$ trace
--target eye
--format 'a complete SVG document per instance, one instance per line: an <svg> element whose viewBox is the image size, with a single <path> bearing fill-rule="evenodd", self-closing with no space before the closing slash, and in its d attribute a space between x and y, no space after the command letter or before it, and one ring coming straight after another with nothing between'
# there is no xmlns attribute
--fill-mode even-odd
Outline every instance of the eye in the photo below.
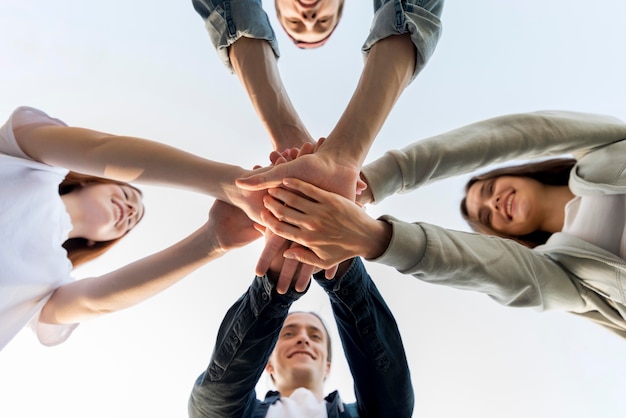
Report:
<svg viewBox="0 0 626 418"><path fill-rule="evenodd" d="M312 339L317 340L321 340L321 335L317 334L313 334L311 337Z"/></svg>
<svg viewBox="0 0 626 418"><path fill-rule="evenodd" d="M493 195L494 187L495 180L491 179L488 183L488 189L487 187L488 196L492 196Z"/></svg>

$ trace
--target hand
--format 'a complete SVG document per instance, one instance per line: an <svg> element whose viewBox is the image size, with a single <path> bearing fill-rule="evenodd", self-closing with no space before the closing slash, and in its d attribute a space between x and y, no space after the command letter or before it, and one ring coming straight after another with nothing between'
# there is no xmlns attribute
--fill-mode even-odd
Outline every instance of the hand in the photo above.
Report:
<svg viewBox="0 0 626 418"><path fill-rule="evenodd" d="M256 267L256 275L262 275L271 270L272 263L276 263L276 259L279 257L283 258L280 268L274 270L279 272L276 288L278 293L284 294L289 288L292 283L296 291L303 292L307 286L315 266L305 265L300 263L294 259L285 259L281 256L285 250L291 247L298 246L298 244L288 242L283 238L270 232L272 231L265 230L266 244L260 257ZM315 149L311 143L303 145L301 149L295 148L288 149L280 153L274 151L270 155L270 159L272 163L277 165L297 158L300 156L312 153Z"/></svg>
<svg viewBox="0 0 626 418"><path fill-rule="evenodd" d="M327 268L355 256L363 256L367 258L376 258L386 250L391 238L391 227L387 222L375 220L369 217L359 205L339 195L329 192L297 179L288 178L283 181L285 188L272 188L264 200L267 211L262 213L262 218L266 227L276 234L305 246L286 250L284 256L322 268Z"/></svg>
<svg viewBox="0 0 626 418"><path fill-rule="evenodd" d="M292 161L287 161L261 173L256 173L236 180L236 184L244 190L255 191L281 186L283 178L291 177L300 179L315 185L322 189L337 193L354 201L355 196L355 185L359 176L359 169L342 164L325 155L316 154L303 155Z"/></svg>
<svg viewBox="0 0 626 418"><path fill-rule="evenodd" d="M366 178L361 174L357 185L356 200L357 202L364 206L365 205L374 202L374 197ZM359 186L363 186L360 189Z"/></svg>
<svg viewBox="0 0 626 418"><path fill-rule="evenodd" d="M260 226L256 226L243 211L234 206L216 199L209 212L209 218L207 222L207 235L210 240L214 241L214 246L216 250L224 252L246 245L262 236L262 232L259 232Z"/></svg>

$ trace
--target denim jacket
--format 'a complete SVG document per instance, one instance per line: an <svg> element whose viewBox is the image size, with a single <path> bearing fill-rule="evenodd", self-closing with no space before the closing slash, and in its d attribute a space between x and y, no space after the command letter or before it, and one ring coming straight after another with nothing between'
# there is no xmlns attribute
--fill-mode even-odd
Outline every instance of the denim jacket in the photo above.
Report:
<svg viewBox="0 0 626 418"><path fill-rule="evenodd" d="M365 57L375 43L389 36L410 33L417 52L417 60L413 78L421 71L434 51L441 33L441 18L444 0L374 0L373 4L375 13L369 34L362 48ZM192 0L193 6L205 21L205 26L221 60L232 71L227 49L242 36L257 39L263 39L269 42L276 56L280 55L278 44L267 14L263 9L261 0Z"/></svg>
<svg viewBox="0 0 626 418"><path fill-rule="evenodd" d="M411 417L414 404L414 396L406 357L398 328L391 312L366 271L360 259L355 259L342 277L326 281L323 272L315 276L316 282L321 285L329 296L345 354L354 380L356 404L344 404L335 391L326 398L329 418L360 417ZM284 295L277 294L271 281L265 276L255 278L248 290L228 311L221 325L212 357L207 370L199 376L193 388L189 403L189 415L193 418L252 417L264 416L270 405L279 400L280 394L271 391L263 402L256 398L255 387L263 372L291 304L302 295L292 290Z"/></svg>

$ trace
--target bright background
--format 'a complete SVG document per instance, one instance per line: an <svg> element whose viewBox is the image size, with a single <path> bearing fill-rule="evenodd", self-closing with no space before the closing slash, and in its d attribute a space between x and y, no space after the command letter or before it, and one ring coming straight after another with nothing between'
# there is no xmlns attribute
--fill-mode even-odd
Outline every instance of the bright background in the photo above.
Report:
<svg viewBox="0 0 626 418"><path fill-rule="evenodd" d="M17 105L35 106L72 125L158 140L209 158L249 166L267 161L270 143L236 77L228 73L217 58L201 20L187 1L110 0L106 2L22 0L5 0L0 3L0 119L4 121ZM383 266L368 264L369 270L397 318L406 345L416 396L415 417L626 417L626 343L605 330L566 313L537 313L531 310L503 308L484 296L423 283ZM390 149L476 121L501 114L542 109L565 109L610 114L626 119L626 24L626 3L620 0L507 0L448 1L444 11L444 33L433 59L398 102L368 156L370 161ZM0 417L184 417L191 384L208 363L219 324L227 308L249 286L261 241L212 262L166 292L139 306L81 325L67 342L55 348L41 347L29 330L23 332L0 353ZM346 0L345 16L329 43L322 50L298 51L275 26L283 50L279 68L295 105L314 137L328 135L349 100L363 65L360 49L371 22L372 6L367 0ZM172 244L202 224L213 199L181 191L145 187L147 213L144 221L127 239L99 261L75 272L77 277L101 274ZM457 209L465 177L441 182L407 195L395 196L367 211L373 216L389 213L409 221L426 221L466 231ZM338 388L346 401L354 399L350 379L335 335L335 362L327 390ZM317 310L332 323L329 305L315 285L296 307ZM265 4L275 24L271 0ZM267 379L261 380L261 393L267 389Z"/></svg>

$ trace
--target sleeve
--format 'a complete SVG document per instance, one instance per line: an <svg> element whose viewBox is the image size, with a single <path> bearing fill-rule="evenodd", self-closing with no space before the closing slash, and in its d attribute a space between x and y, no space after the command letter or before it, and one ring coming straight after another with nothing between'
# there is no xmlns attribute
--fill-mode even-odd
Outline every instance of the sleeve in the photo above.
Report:
<svg viewBox="0 0 626 418"><path fill-rule="evenodd" d="M442 27L440 18L443 8L444 0L374 0L374 16L369 34L362 48L365 58L374 44L383 39L395 35L409 34L416 48L417 58L413 79L423 69L434 52L441 34Z"/></svg>
<svg viewBox="0 0 626 418"><path fill-rule="evenodd" d="M265 276L255 278L248 290L228 311L220 327L215 346L208 368L196 381L189 400L188 409L190 418L227 417L237 417L248 416L254 407L256 400L255 387L263 372L270 355L276 343L280 330L292 303L302 295L292 290L283 295L277 293L272 283Z"/></svg>
<svg viewBox="0 0 626 418"><path fill-rule="evenodd" d="M29 125L49 125L66 126L66 124L58 119L50 117L45 113L37 109L23 106L15 109L8 120L0 129L0 153L23 159L32 160L28 155L23 152L19 145L15 136L15 130Z"/></svg>
<svg viewBox="0 0 626 418"><path fill-rule="evenodd" d="M353 378L359 415L363 417L411 417L414 406L414 395L405 351L397 325L392 313L365 269L361 260L356 258L343 276L338 279L326 280L323 272L316 274L315 279L329 296L342 344Z"/></svg>
<svg viewBox="0 0 626 418"><path fill-rule="evenodd" d="M559 309L571 311L585 311L586 302L581 295L580 284L563 269L560 264L546 255L530 249L511 240L498 237L449 230L425 223L406 223L389 216L383 216L382 219L390 223L393 229L392 239L385 253L374 261L394 267L403 274L410 274L423 281L481 293L487 295L502 305L513 307L531 307L541 310Z"/></svg>
<svg viewBox="0 0 626 418"><path fill-rule="evenodd" d="M267 15L262 6L261 0L192 0L193 5L198 14L205 20L205 25L211 40L217 51L219 57L228 69L233 71L228 52L228 47L234 43L242 36L255 39L262 39L269 42L277 59L280 55L278 44L276 37Z"/></svg>
<svg viewBox="0 0 626 418"><path fill-rule="evenodd" d="M401 150L388 151L380 158L365 166L362 171L377 203L389 196L399 192L406 192L436 180L467 173L489 165L515 159L528 159L577 152L577 158L591 150L626 138L626 123L618 119L609 116L563 111L541 111L532 113L513 114L494 118L479 122L439 135L413 143Z"/></svg>

